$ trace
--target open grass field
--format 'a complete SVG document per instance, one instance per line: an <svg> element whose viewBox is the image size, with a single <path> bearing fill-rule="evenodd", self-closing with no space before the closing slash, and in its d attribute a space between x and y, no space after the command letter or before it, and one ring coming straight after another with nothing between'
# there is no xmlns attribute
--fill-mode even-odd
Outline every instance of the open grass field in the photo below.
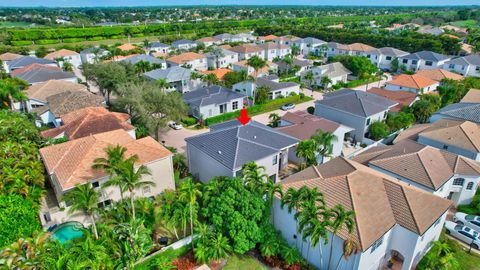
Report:
<svg viewBox="0 0 480 270"><path fill-rule="evenodd" d="M31 23L23 22L17 22L1 21L0 24L0 28L3 27L9 28L16 27L31 27Z"/></svg>
<svg viewBox="0 0 480 270"><path fill-rule="evenodd" d="M465 20L463 21L455 21L450 23L450 24L458 27L473 28L479 28L480 26L475 20Z"/></svg>

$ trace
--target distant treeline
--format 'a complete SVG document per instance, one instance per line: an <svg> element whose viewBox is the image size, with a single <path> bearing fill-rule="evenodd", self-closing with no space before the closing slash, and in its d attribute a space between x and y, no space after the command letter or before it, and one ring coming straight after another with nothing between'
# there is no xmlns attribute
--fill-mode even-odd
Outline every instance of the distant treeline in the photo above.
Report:
<svg viewBox="0 0 480 270"><path fill-rule="evenodd" d="M425 34L421 34L411 31L406 31L403 33L395 35L386 31L372 30L364 31L358 30L325 28L311 27L311 25L304 25L297 27L273 26L257 27L256 32L260 35L272 34L281 35L294 35L300 37L314 37L328 42L332 41L345 44L360 42L377 48L384 47L391 47L410 52L416 52L426 50L444 54L457 54L460 49L460 45L457 39L451 38L447 36L434 36Z"/></svg>
<svg viewBox="0 0 480 270"><path fill-rule="evenodd" d="M373 20L380 22L389 23L407 20L425 14L425 12L420 14L404 14L373 16L326 16L311 18L271 19L239 20L211 21L145 25L133 26L120 25L116 26L78 27L34 28L5 30L4 34L0 36L0 41L6 45L21 46L54 44L65 43L72 43L86 41L94 41L106 39L117 39L129 36L133 37L170 35L193 34L200 36L204 33L219 33L236 31L248 29L254 30L259 28L264 29L272 25L280 26L282 28L291 28L300 27L305 25L322 26L339 23L366 22Z"/></svg>

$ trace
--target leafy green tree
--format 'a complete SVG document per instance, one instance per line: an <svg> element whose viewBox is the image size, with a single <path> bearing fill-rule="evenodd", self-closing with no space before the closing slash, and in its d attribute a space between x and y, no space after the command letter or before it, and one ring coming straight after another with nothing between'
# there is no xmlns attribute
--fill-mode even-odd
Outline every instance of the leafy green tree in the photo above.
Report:
<svg viewBox="0 0 480 270"><path fill-rule="evenodd" d="M353 231L355 224L354 215L356 214L352 211L347 211L342 204L338 204L330 210L332 215L331 221L329 225L332 233L332 237L330 247L330 251L328 265L328 269L333 269L331 264L332 262L332 257L334 241L333 240L333 235L337 234L344 226L350 235Z"/></svg>
<svg viewBox="0 0 480 270"><path fill-rule="evenodd" d="M308 82L309 86L311 89L311 96L313 97L314 88L313 87L314 81L314 77L313 70L312 72L311 70L307 72L304 76L304 80L306 80Z"/></svg>
<svg viewBox="0 0 480 270"><path fill-rule="evenodd" d="M414 115L411 113L404 112L400 112L396 114L391 114L390 112L387 116L386 123L391 131L396 131L398 130L407 128L414 124L416 120Z"/></svg>
<svg viewBox="0 0 480 270"><path fill-rule="evenodd" d="M41 46L35 50L35 53L36 57L41 58L45 57L48 53L48 51L46 47L42 46Z"/></svg>
<svg viewBox="0 0 480 270"><path fill-rule="evenodd" d="M265 217L266 205L261 195L249 191L246 187L241 179L235 178L218 178L212 180L205 186L204 197L201 209L201 214L204 221L212 226L216 231L221 233L228 238L234 252L242 254L253 248L263 237L262 226L269 222Z"/></svg>
<svg viewBox="0 0 480 270"><path fill-rule="evenodd" d="M154 68L151 62L141 60L134 64L134 68L137 73L140 74L150 71L154 69Z"/></svg>
<svg viewBox="0 0 480 270"><path fill-rule="evenodd" d="M256 88L255 95L255 104L262 104L266 103L269 97L269 93L271 89L267 86L259 86Z"/></svg>
<svg viewBox="0 0 480 270"><path fill-rule="evenodd" d="M74 67L73 64L66 60L63 60L62 65L62 70L66 72L73 72Z"/></svg>
<svg viewBox="0 0 480 270"><path fill-rule="evenodd" d="M251 67L255 70L255 78L258 74L258 70L259 70L264 67L267 66L267 61L255 55L254 56L248 59L247 61L247 65Z"/></svg>
<svg viewBox="0 0 480 270"><path fill-rule="evenodd" d="M78 211L83 212L88 216L92 225L92 228L95 239L98 239L98 235L95 217L95 214L99 211L98 205L101 194L94 188L93 188L91 183L80 185L76 185L74 189L66 194L64 200L70 203L71 205L67 211L71 214Z"/></svg>
<svg viewBox="0 0 480 270"><path fill-rule="evenodd" d="M399 61L397 57L396 57L392 60L391 65L391 71L395 73L396 72L398 71L399 67Z"/></svg>
<svg viewBox="0 0 480 270"><path fill-rule="evenodd" d="M419 123L426 123L435 110L435 105L433 105L430 101L423 99L414 102L411 107L411 111Z"/></svg>
<svg viewBox="0 0 480 270"><path fill-rule="evenodd" d="M242 70L240 71L236 71L230 72L224 75L223 80L224 85L228 88L232 88L233 85L240 82L247 81L251 81L254 79L250 76L249 76L246 70Z"/></svg>
<svg viewBox="0 0 480 270"><path fill-rule="evenodd" d="M332 62L341 62L345 67L351 71L354 76L358 76L361 79L367 79L370 75L374 74L378 71L378 67L375 66L369 59L364 56L339 55L332 57Z"/></svg>
<svg viewBox="0 0 480 270"><path fill-rule="evenodd" d="M208 74L202 77L202 80L207 83L208 86L214 85L219 83L219 81L216 75L212 73L211 73L209 74Z"/></svg>
<svg viewBox="0 0 480 270"><path fill-rule="evenodd" d="M280 123L281 117L276 113L271 113L269 116L269 121L270 119L269 126L274 127L278 127L278 126Z"/></svg>
<svg viewBox="0 0 480 270"><path fill-rule="evenodd" d="M8 108L13 109L13 102L22 102L28 100L26 93L22 90L28 88L28 83L20 79L16 78L8 78L0 80L0 109Z"/></svg>
<svg viewBox="0 0 480 270"><path fill-rule="evenodd" d="M298 45L294 44L291 47L291 52L293 56L296 56L300 54L300 47Z"/></svg>
<svg viewBox="0 0 480 270"><path fill-rule="evenodd" d="M332 82L332 81L329 77L325 76L323 76L322 78L321 76L320 82L322 85L325 91L326 90L327 90L329 86Z"/></svg>
<svg viewBox="0 0 480 270"><path fill-rule="evenodd" d="M152 242L149 230L144 227L142 219L132 219L127 223L123 223L116 225L114 229L116 237L119 241L123 243L123 247L122 262L124 266L128 269L133 269L135 262L139 260L149 252L152 246Z"/></svg>
<svg viewBox="0 0 480 270"><path fill-rule="evenodd" d="M388 137L389 133L389 129L388 125L383 122L377 121L375 122L373 122L369 127L369 137L375 140L379 140Z"/></svg>
<svg viewBox="0 0 480 270"><path fill-rule="evenodd" d="M432 247L428 253L424 257L420 262L417 268L422 270L435 269L443 270L458 269L459 264L453 253L451 248L447 241L440 240L434 242Z"/></svg>
<svg viewBox="0 0 480 270"><path fill-rule="evenodd" d="M202 197L201 184L199 183L194 183L192 178L188 178L183 181L178 191L179 195L178 198L189 205L190 219L190 230L193 234L193 224L197 221L193 219L197 217L197 214L194 215L194 209L198 209L198 199ZM192 249L193 247L193 240L192 242Z"/></svg>

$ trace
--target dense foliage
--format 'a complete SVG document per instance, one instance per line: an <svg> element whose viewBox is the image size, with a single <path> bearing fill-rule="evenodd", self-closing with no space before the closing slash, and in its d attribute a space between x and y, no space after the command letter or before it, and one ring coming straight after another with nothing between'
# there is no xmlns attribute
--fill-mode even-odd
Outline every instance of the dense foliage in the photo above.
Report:
<svg viewBox="0 0 480 270"><path fill-rule="evenodd" d="M339 62L343 64L346 68L352 72L352 75L356 76L361 79L365 79L372 75L378 71L378 67L375 66L367 57L361 56L342 55L339 55L332 57L331 62Z"/></svg>
<svg viewBox="0 0 480 270"><path fill-rule="evenodd" d="M0 195L0 247L3 247L16 241L17 239L30 236L35 232L41 229L40 223L38 219L38 205L34 202L19 195L11 194L13 195Z"/></svg>

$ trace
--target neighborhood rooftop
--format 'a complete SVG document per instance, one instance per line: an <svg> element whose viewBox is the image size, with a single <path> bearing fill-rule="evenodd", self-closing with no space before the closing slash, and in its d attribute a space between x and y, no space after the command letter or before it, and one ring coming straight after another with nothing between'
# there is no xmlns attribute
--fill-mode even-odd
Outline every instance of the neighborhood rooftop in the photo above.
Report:
<svg viewBox="0 0 480 270"><path fill-rule="evenodd" d="M183 98L186 103L195 105L200 106L204 106L212 104L221 104L229 101L233 99L246 98L246 95L239 93L223 87L221 86L213 85L211 86L203 87L190 92L184 93Z"/></svg>

